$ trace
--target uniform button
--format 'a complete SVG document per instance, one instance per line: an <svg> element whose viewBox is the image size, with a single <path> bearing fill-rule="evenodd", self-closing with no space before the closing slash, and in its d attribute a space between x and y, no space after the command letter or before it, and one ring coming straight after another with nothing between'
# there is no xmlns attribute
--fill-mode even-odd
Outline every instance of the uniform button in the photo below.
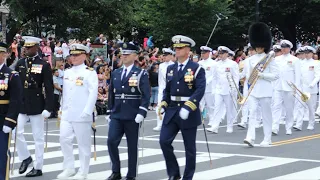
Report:
<svg viewBox="0 0 320 180"><path fill-rule="evenodd" d="M123 103L125 103L125 100L123 100Z"/></svg>
<svg viewBox="0 0 320 180"><path fill-rule="evenodd" d="M124 86L121 87L124 88Z"/></svg>
<svg viewBox="0 0 320 180"><path fill-rule="evenodd" d="M179 89L177 89L177 92L179 92Z"/></svg>
<svg viewBox="0 0 320 180"><path fill-rule="evenodd" d="M177 105L180 106L180 104Z"/></svg>
<svg viewBox="0 0 320 180"><path fill-rule="evenodd" d="M179 84L179 82L176 83Z"/></svg>

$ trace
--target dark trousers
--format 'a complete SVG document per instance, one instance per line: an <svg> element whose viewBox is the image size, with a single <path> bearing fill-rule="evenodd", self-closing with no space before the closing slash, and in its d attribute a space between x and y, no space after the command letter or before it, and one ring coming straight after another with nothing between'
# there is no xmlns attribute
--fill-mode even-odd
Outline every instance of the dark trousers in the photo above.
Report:
<svg viewBox="0 0 320 180"><path fill-rule="evenodd" d="M172 143L176 136L179 131L181 131L184 143L186 160L186 164L184 173L183 180L192 180L195 171L196 163L196 145L195 143L196 139L197 127L186 129L181 129L180 121L183 121L177 113L173 118L168 124L163 124L161 129L160 138L160 144L166 163L167 169L167 173L169 177L174 176L180 176L179 166L174 153L174 149Z"/></svg>
<svg viewBox="0 0 320 180"><path fill-rule="evenodd" d="M10 153L8 149L10 145L9 139L9 135L8 133L4 133L1 127L0 136L0 146L1 144L0 153L0 180L9 180L9 176L10 160Z"/></svg>
<svg viewBox="0 0 320 180"><path fill-rule="evenodd" d="M56 117L57 116L57 112L59 111L60 106L59 99L60 95L56 94L54 94L54 107L53 111L52 116Z"/></svg>
<svg viewBox="0 0 320 180"><path fill-rule="evenodd" d="M124 120L118 120L112 119L109 125L108 140L107 142L108 148L109 153L112 164L112 171L115 172L120 173L120 169L121 169L120 163L119 152L118 147L124 134L126 135L128 148L128 170L127 177L136 177L137 159L137 148L138 138L139 124L137 124L134 120L130 121Z"/></svg>

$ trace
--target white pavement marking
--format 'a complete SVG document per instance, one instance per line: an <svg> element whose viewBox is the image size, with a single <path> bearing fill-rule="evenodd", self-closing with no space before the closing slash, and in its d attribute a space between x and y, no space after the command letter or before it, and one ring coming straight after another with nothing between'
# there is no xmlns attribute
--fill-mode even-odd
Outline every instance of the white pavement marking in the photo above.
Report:
<svg viewBox="0 0 320 180"><path fill-rule="evenodd" d="M62 150L58 150L56 151L48 152L44 153L44 159L49 159L54 158L63 157L63 155L61 151ZM106 146L97 145L96 147L96 151L98 152L103 151L107 151L108 149L108 147ZM78 155L79 153L79 149L77 148L76 147L73 151L73 155ZM15 162L16 163L17 163L21 162L17 156L16 155L14 163ZM92 144L91 151L92 152L94 152L94 148ZM33 159L35 159L34 155L33 154ZM13 159L14 158L11 158L11 163ZM48 143L49 146L52 143ZM29 150L29 145L28 148ZM60 147L60 144L59 145Z"/></svg>
<svg viewBox="0 0 320 180"><path fill-rule="evenodd" d="M60 147L61 146L60 143L49 143L48 141L48 148L56 147ZM27 146L29 151L31 150L35 150L35 145L33 144L31 145L29 145ZM14 151L14 147L10 147L10 152L13 152ZM28 141L26 142L30 142L32 141Z"/></svg>
<svg viewBox="0 0 320 180"><path fill-rule="evenodd" d="M238 164L223 167L211 170L204 171L200 172L194 174L194 180L205 180L209 178L212 179L216 179L223 178L240 174L254 171L263 169L282 165L298 161L296 160L291 160L283 158L273 158L269 157L261 160L256 160Z"/></svg>
<svg viewBox="0 0 320 180"><path fill-rule="evenodd" d="M301 179L310 180L319 180L320 178L320 167L316 167L318 168L314 168L289 174L287 175L281 176L274 178L268 180L303 180Z"/></svg>
<svg viewBox="0 0 320 180"><path fill-rule="evenodd" d="M53 164L43 165L43 173L59 171L62 171L63 169L63 163L57 163ZM104 164L110 163L110 157L108 156L99 156L95 162L93 158L91 158L90 162L90 166ZM144 153L143 151L144 157L145 157L157 155L162 154L162 151L157 149L144 149ZM128 158L128 154L126 153L120 153L119 156L121 161L129 159ZM24 176L24 174L19 174L17 169L16 171L15 169L14 174L11 178ZM81 167L80 166L80 162L79 160L75 160L75 168ZM139 151L139 157L143 156L142 155L141 151Z"/></svg>
<svg viewBox="0 0 320 180"><path fill-rule="evenodd" d="M138 175L139 174L141 174L153 172L164 170L166 170L166 165L165 161L158 161L153 163L143 164L139 165ZM89 174L88 177L90 179L103 179L107 176L111 174L112 172L113 171L109 170L107 171L106 171L94 173ZM202 153L204 154L199 154L196 159L196 163L199 163L209 161L208 153ZM180 167L183 166L185 166L185 157L181 157L183 158L177 158L178 163ZM219 154L223 156L214 156L213 155L212 160L226 157L230 157L229 155L225 154L223 154L225 155ZM128 169L126 166L125 168L121 168L121 173L123 174L127 174Z"/></svg>

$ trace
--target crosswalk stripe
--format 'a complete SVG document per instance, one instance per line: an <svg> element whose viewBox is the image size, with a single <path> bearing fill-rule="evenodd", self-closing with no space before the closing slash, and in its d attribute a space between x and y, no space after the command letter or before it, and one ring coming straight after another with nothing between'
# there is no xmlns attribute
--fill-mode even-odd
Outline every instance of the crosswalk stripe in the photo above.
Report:
<svg viewBox="0 0 320 180"><path fill-rule="evenodd" d="M316 167L318 168L307 169L309 170L300 171L295 173L288 174L288 175L281 176L274 178L268 180L299 180L303 179L312 180L319 180L320 178L320 167Z"/></svg>
<svg viewBox="0 0 320 180"><path fill-rule="evenodd" d="M194 180L195 180L217 179L231 176L250 172L267 168L272 167L278 166L294 162L298 161L297 160L282 158L275 158L269 157L261 160L256 160L238 164L228 166L206 171L199 172L194 174Z"/></svg>
<svg viewBox="0 0 320 180"><path fill-rule="evenodd" d="M48 159L62 157L62 153L61 150L57 150L59 151L46 152L43 157L44 159ZM97 152L102 151L107 151L108 149L108 147L107 146L103 146L99 145L95 147ZM76 148L73 151L74 156L79 154L79 150L80 149ZM19 156L18 158L16 155L14 163L15 162L16 163L20 163ZM92 145L91 150L91 152L94 152L94 148ZM31 155L33 156L33 160L34 158L35 160L34 155ZM11 158L11 163L13 159L14 158ZM49 147L49 142L48 145ZM29 145L28 148L29 150Z"/></svg>
<svg viewBox="0 0 320 180"><path fill-rule="evenodd" d="M140 165L138 170L138 174L141 174L153 172L164 170L166 169L166 165L164 159L163 161L159 161L151 163L146 164L142 164ZM105 171L94 173L92 173L88 175L89 179L101 179L106 178L106 175L109 175L113 172L110 170L106 171ZM204 153L197 156L196 163L199 163L209 161L209 158L208 153ZM227 157L233 156L225 154L221 156L217 156L212 153L212 160ZM177 158L177 159L179 166L185 166L185 157L181 157L183 158ZM128 170L128 167L124 167L126 168L121 168L121 172L122 174L126 174Z"/></svg>
<svg viewBox="0 0 320 180"><path fill-rule="evenodd" d="M48 148L56 147L60 147L61 146L60 143L48 143ZM33 145L29 145L27 146L29 151L31 150L35 150L35 144L31 144ZM14 151L14 147L10 147L10 152L13 152Z"/></svg>
<svg viewBox="0 0 320 180"><path fill-rule="evenodd" d="M45 165L43 167L43 173L58 171L64 170L63 169L63 164L62 162L60 163L51 164ZM96 165L109 163L110 161L110 157L108 156L99 156L101 157L97 157L97 161L94 161L94 160L92 157L90 161L90 166ZM158 149L145 149L144 152L144 157L152 156L160 154L162 154L162 151ZM127 160L128 158L128 154L126 153L121 153L120 155L119 153L120 159L121 160ZM15 169L14 174L11 178L23 176L25 175L21 174L23 175L18 174L18 170L16 170ZM80 162L79 160L75 160L75 168L80 167ZM141 151L139 151L140 157L142 156Z"/></svg>

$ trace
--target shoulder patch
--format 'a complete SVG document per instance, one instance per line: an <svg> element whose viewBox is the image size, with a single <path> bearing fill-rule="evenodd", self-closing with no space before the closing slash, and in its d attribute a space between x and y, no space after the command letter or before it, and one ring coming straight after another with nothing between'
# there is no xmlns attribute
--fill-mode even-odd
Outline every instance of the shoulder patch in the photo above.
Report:
<svg viewBox="0 0 320 180"><path fill-rule="evenodd" d="M93 71L95 69L91 67L87 67L85 68L91 71Z"/></svg>

